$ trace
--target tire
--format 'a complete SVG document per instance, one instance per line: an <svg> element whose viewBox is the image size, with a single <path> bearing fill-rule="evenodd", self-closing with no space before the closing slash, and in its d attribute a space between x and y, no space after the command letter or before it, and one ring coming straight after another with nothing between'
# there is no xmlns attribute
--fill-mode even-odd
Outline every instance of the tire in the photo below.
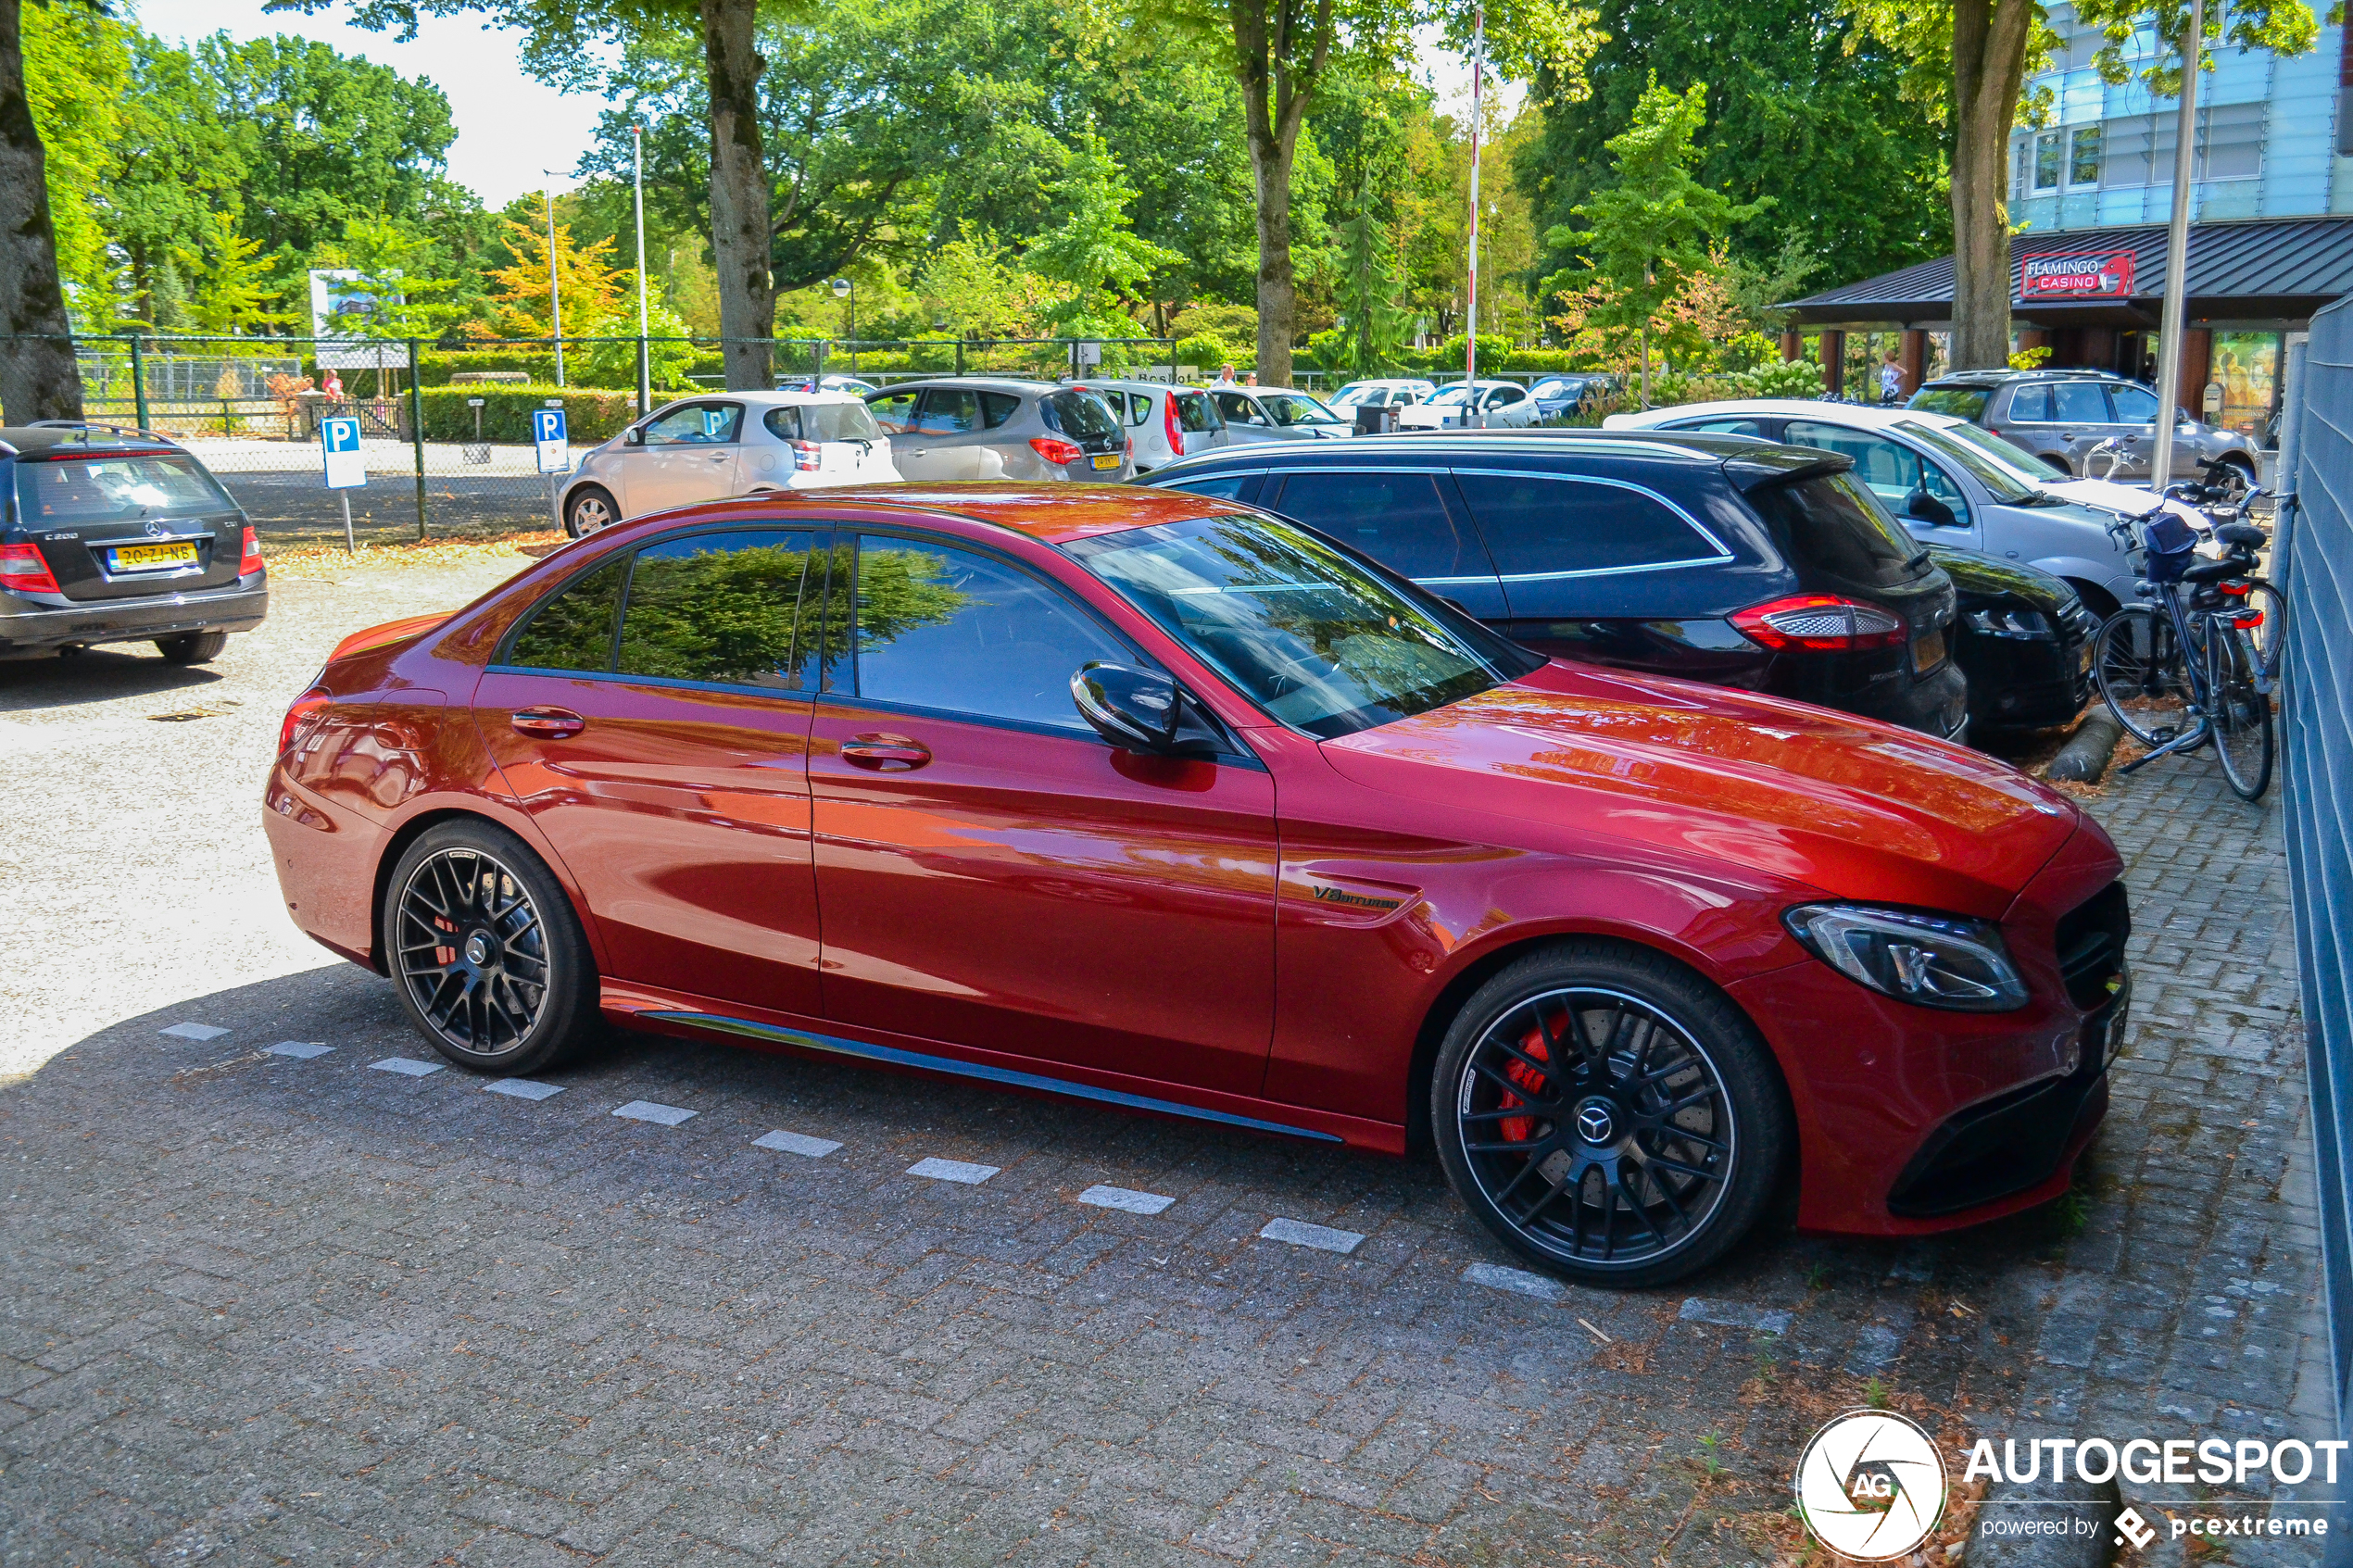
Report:
<svg viewBox="0 0 2353 1568"><path fill-rule="evenodd" d="M2254 651L2245 635L2218 621L2221 633L2215 640L2211 664L2213 746L2227 782L2233 792L2251 803L2259 799L2269 787L2277 747L2271 696L2257 686Z"/></svg>
<svg viewBox="0 0 2353 1568"><path fill-rule="evenodd" d="M2260 578L2250 580L2247 608L2260 616L2259 624L2246 633L2256 660L2257 672L2266 687L2278 679L2284 659L2286 628L2286 605L2284 596L2269 582Z"/></svg>
<svg viewBox="0 0 2353 1568"><path fill-rule="evenodd" d="M589 484L575 489L565 502L564 527L569 537L578 539L621 521L617 505L608 491L598 485Z"/></svg>
<svg viewBox="0 0 2353 1568"><path fill-rule="evenodd" d="M513 834L486 821L460 820L435 824L409 845L387 882L380 925L386 964L412 1025L450 1062L474 1071L521 1076L559 1064L589 1038L598 1021L598 974L581 924L563 888L536 855Z"/></svg>
<svg viewBox="0 0 2353 1568"><path fill-rule="evenodd" d="M1482 1225L1520 1257L1577 1283L1623 1288L1662 1285L1706 1267L1743 1237L1764 1214L1793 1140L1784 1085L1769 1052L1742 1010L1695 974L1662 956L1617 943L1574 939L1513 961L1478 989L1452 1022L1437 1057L1430 1093L1432 1136L1451 1185ZM1554 1088L1554 1053L1576 1053L1574 1081Z"/></svg>
<svg viewBox="0 0 2353 1568"><path fill-rule="evenodd" d="M226 648L229 634L224 632L203 632L156 640L154 645L166 661L178 665L190 665L208 662L219 657Z"/></svg>
<svg viewBox="0 0 2353 1568"><path fill-rule="evenodd" d="M2103 623L2094 644L2094 674L2103 699L2120 726L2141 746L2152 748L2162 743L2170 731L2186 721L2189 693L2171 623L2147 605L2124 606Z"/></svg>

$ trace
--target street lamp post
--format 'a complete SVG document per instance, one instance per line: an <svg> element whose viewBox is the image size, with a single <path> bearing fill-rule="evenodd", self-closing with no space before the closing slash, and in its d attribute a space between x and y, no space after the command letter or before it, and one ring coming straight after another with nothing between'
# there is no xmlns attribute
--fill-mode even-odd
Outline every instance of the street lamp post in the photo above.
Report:
<svg viewBox="0 0 2353 1568"><path fill-rule="evenodd" d="M649 323L646 270L645 233L643 215L642 146L644 125L633 125L633 165L637 284L640 327L638 352L638 407L641 415L650 411L650 372Z"/></svg>
<svg viewBox="0 0 2353 1568"><path fill-rule="evenodd" d="M2160 496L2171 479L2186 293L2186 242L2195 149L2196 80L2202 51L2202 0L2196 0L2189 6L2182 50L2182 81L2178 110L2175 162L2160 327L2160 358L2158 419L2151 459L2150 486Z"/></svg>
<svg viewBox="0 0 2353 1568"><path fill-rule="evenodd" d="M1466 383L1466 400L1464 425L1483 428L1483 417L1479 414L1476 370L1478 310L1479 197L1479 164L1482 131L1483 42L1484 5L1475 10L1472 64L1472 123L1470 151Z"/></svg>
<svg viewBox="0 0 2353 1568"><path fill-rule="evenodd" d="M553 332L556 383L559 388L564 387L565 381L555 223L552 207L552 184L542 186L547 208L548 245L548 266L551 294L551 317ZM543 169L543 175L551 178L559 171Z"/></svg>
<svg viewBox="0 0 2353 1568"><path fill-rule="evenodd" d="M850 372L855 377L857 370L855 316L854 280L844 274L832 279L829 286L836 298L847 300L848 319L845 334L849 348Z"/></svg>

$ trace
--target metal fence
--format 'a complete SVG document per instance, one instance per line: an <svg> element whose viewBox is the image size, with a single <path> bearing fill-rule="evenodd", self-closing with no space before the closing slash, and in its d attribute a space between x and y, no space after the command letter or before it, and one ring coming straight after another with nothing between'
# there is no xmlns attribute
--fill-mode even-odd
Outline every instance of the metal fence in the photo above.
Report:
<svg viewBox="0 0 2353 1568"><path fill-rule="evenodd" d="M2353 1435L2353 1172L2347 1157L2353 1143L2353 752L2345 742L2353 730L2353 295L2315 315L2298 387L2291 395L2282 502L2288 617L2284 745L2286 845L2301 979L2323 1255L2339 1435Z"/></svg>
<svg viewBox="0 0 2353 1568"><path fill-rule="evenodd" d="M318 422L329 414L359 416L370 483L349 493L355 533L374 538L518 532L555 527L548 478L538 471L529 409L559 402L566 410L574 459L639 415L675 398L726 388L725 351L754 340L768 352L771 383L783 388L841 376L875 384L936 374L989 374L1047 379L1116 375L1161 380L1195 377L1203 368L1172 363L1172 339L835 340L590 339L428 342L170 336L140 333L57 339L0 336L0 423L27 423L35 412L24 348L67 346L80 378L84 419L165 433L195 452L265 533L279 541L343 538L341 500L323 487Z"/></svg>

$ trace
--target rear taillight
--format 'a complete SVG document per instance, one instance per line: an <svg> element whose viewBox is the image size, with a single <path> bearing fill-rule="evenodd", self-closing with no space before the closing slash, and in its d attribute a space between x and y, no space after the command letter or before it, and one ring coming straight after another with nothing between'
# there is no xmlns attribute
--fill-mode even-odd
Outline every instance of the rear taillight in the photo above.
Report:
<svg viewBox="0 0 2353 1568"><path fill-rule="evenodd" d="M0 588L23 593L57 594L61 591L54 575L37 546L29 543L0 546Z"/></svg>
<svg viewBox="0 0 2353 1568"><path fill-rule="evenodd" d="M261 571L264 565L256 528L248 524L243 531L238 573L242 577Z"/></svg>
<svg viewBox="0 0 2353 1568"><path fill-rule="evenodd" d="M1078 445L1063 439L1051 436L1032 437L1028 445L1048 463L1064 466L1079 461L1085 454Z"/></svg>
<svg viewBox="0 0 2353 1568"><path fill-rule="evenodd" d="M1774 650L1819 651L1849 651L1901 645L1906 639L1904 621L1885 608L1830 595L1798 595L1770 601L1733 613L1730 618L1735 627L1753 641Z"/></svg>
<svg viewBox="0 0 2353 1568"><path fill-rule="evenodd" d="M794 453L797 470L802 471L818 471L823 466L823 449L820 444L795 440L789 444Z"/></svg>
<svg viewBox="0 0 2353 1568"><path fill-rule="evenodd" d="M1185 452L1184 439L1179 420L1176 395L1173 393L1163 399L1164 432L1171 453L1181 458Z"/></svg>
<svg viewBox="0 0 2353 1568"><path fill-rule="evenodd" d="M300 696L289 707L282 721L277 753L282 757L292 748L303 721L333 701L333 696L322 686L314 686Z"/></svg>

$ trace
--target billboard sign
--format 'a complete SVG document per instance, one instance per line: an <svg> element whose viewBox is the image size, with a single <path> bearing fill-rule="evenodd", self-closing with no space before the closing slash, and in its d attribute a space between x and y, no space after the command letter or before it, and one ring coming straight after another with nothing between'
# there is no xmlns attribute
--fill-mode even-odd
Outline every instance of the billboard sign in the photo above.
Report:
<svg viewBox="0 0 2353 1568"><path fill-rule="evenodd" d="M2027 254L2020 260L2018 299L2021 302L2123 299L2133 293L2136 253L2130 250L2114 251Z"/></svg>
<svg viewBox="0 0 2353 1568"><path fill-rule="evenodd" d="M379 317L381 303L400 303L397 295L388 300L366 285L365 276L353 269L313 270L308 273L313 332L319 367L325 369L362 370L409 367L406 342L375 340L365 335L366 327Z"/></svg>

